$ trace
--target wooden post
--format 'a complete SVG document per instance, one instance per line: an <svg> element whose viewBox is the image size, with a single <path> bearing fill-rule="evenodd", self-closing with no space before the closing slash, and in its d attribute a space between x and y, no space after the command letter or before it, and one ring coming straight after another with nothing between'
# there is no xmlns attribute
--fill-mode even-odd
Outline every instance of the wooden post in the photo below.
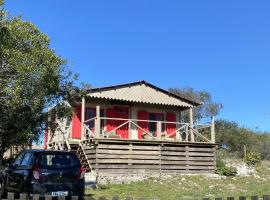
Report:
<svg viewBox="0 0 270 200"><path fill-rule="evenodd" d="M9 200L14 200L14 193L8 193L7 198Z"/></svg>
<svg viewBox="0 0 270 200"><path fill-rule="evenodd" d="M194 138L193 127L193 108L190 108L189 111L189 116L190 128L189 132L190 130L190 134L191 142L194 142Z"/></svg>
<svg viewBox="0 0 270 200"><path fill-rule="evenodd" d="M181 124L181 112L179 112L176 116L176 122L179 124L176 125L176 129L179 129L181 126L180 122ZM180 130L176 132L176 141L182 141L181 133Z"/></svg>
<svg viewBox="0 0 270 200"><path fill-rule="evenodd" d="M128 126L128 139L132 139L132 123L129 121ZM132 119L132 108L133 107L129 106L129 120L131 119Z"/></svg>
<svg viewBox="0 0 270 200"><path fill-rule="evenodd" d="M185 129L185 135L186 133L185 137L185 141L188 142L189 138L189 131L188 127L189 127L187 123Z"/></svg>
<svg viewBox="0 0 270 200"><path fill-rule="evenodd" d="M85 131L84 127L85 115L85 99L86 98L82 97L81 110L81 140L84 140L85 138Z"/></svg>
<svg viewBox="0 0 270 200"><path fill-rule="evenodd" d="M212 117L211 118L211 142L214 143L215 143L215 120L214 116Z"/></svg>
<svg viewBox="0 0 270 200"><path fill-rule="evenodd" d="M161 138L162 126L161 121L158 121L157 124L157 139L160 140L161 140Z"/></svg>
<svg viewBox="0 0 270 200"><path fill-rule="evenodd" d="M95 137L98 138L100 137L100 106L98 105L96 105L96 112L95 127Z"/></svg>

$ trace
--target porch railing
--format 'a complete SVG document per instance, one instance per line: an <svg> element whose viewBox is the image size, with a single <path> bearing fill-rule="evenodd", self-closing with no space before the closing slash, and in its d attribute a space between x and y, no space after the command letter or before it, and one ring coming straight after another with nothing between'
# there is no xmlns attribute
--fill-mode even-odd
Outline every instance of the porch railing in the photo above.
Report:
<svg viewBox="0 0 270 200"><path fill-rule="evenodd" d="M121 138L121 134L117 134L120 130L124 130L128 132L128 137L124 139L133 139L156 140L175 141L196 142L215 143L214 139L214 121L213 119L211 125L204 125L198 124L192 125L188 123L183 123L164 121L147 120L129 119L119 118L97 117L93 118L85 121L83 125L83 135L84 139L95 138ZM107 130L107 122L114 123L114 128ZM150 123L153 128L154 126L154 132L144 127L147 122L147 127Z"/></svg>

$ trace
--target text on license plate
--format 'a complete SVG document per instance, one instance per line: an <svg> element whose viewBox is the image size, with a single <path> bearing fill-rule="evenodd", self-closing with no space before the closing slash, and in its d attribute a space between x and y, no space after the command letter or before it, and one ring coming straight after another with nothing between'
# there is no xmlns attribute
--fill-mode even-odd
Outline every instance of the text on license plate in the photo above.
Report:
<svg viewBox="0 0 270 200"><path fill-rule="evenodd" d="M56 192L52 192L52 196L68 196L68 192L66 191L58 191Z"/></svg>

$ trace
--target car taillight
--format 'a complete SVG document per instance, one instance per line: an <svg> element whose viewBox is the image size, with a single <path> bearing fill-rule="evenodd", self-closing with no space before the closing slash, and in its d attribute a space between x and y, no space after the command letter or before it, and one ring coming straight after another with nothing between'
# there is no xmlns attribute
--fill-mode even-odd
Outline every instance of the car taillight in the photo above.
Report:
<svg viewBox="0 0 270 200"><path fill-rule="evenodd" d="M36 180L40 180L41 178L41 171L39 167L37 166L36 165L33 169L33 176Z"/></svg>
<svg viewBox="0 0 270 200"><path fill-rule="evenodd" d="M81 167L79 170L78 174L77 175L77 179L79 180L84 179L86 170L85 169Z"/></svg>

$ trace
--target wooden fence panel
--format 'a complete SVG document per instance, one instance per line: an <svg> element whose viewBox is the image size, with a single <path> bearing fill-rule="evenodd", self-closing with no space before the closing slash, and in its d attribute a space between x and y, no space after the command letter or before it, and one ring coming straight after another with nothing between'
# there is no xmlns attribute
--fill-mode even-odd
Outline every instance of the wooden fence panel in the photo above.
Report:
<svg viewBox="0 0 270 200"><path fill-rule="evenodd" d="M251 200L258 200L260 198L257 196L251 196Z"/></svg>
<svg viewBox="0 0 270 200"><path fill-rule="evenodd" d="M87 200L118 200L123 199L117 196L107 198L103 196L94 198L90 196L85 196L84 199ZM8 193L7 199L2 199L3 200L27 200L27 195L25 194L20 194L20 195L19 199L15 199L15 195L12 193ZM131 200L135 199L146 200L159 200L159 198L147 198L143 197L139 198L130 197L126 197L125 200ZM39 196L41 195L33 195L31 199L29 200L38 200L43 199ZM54 199L53 197L49 195L45 195L45 200L50 200ZM257 200L261 198L259 196L258 196L251 196L250 199L252 200ZM262 198L264 200L270 200L270 195L264 195ZM245 200L249 199L245 196L241 196L240 195L239 200ZM67 199L75 200L78 200L78 196L73 196L70 198ZM62 200L66 200L67 198L65 197L59 197L55 199ZM235 200L235 197L228 197L226 198L223 199L231 200ZM203 197L202 200L209 200L213 198ZM217 198L214 199L216 200L221 200L224 198L219 197ZM197 199L199 198L195 198L193 199ZM238 199L237 197L236 199ZM1 200L1 198L0 199Z"/></svg>
<svg viewBox="0 0 270 200"><path fill-rule="evenodd" d="M270 200L270 195L264 195L263 198L263 200Z"/></svg>

